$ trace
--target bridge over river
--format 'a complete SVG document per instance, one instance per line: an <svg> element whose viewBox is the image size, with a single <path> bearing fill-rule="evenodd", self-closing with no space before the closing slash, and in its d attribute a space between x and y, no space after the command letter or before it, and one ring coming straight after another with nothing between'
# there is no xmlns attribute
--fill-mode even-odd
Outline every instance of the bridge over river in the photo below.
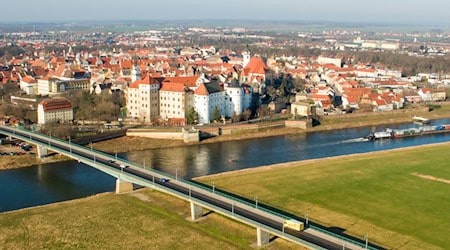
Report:
<svg viewBox="0 0 450 250"><path fill-rule="evenodd" d="M191 213L191 218L194 222L204 215L203 208L207 209L256 228L258 247L268 243L271 235L290 241L311 249L377 249L360 240L351 239L343 236L335 234L318 225L309 224L305 220L306 226L305 230L297 231L283 226L285 221L292 219L303 220L298 217L293 218L282 212L273 210L256 202L252 202L233 194L222 192L212 187L202 185L157 170L145 168L141 165L121 158L75 144L28 130L14 128L9 126L0 126L0 133L36 145L38 157L44 157L50 151L67 156L116 178L116 193L130 192L135 184L153 189L169 194L189 202Z"/></svg>

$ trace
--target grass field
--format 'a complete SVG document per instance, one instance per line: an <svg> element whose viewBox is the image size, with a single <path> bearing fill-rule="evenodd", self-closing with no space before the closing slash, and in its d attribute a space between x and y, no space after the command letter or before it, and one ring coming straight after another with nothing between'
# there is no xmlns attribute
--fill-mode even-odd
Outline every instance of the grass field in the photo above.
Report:
<svg viewBox="0 0 450 250"><path fill-rule="evenodd" d="M205 219L194 223L187 220L189 216L189 206L186 202L157 192L146 189L124 195L104 194L83 199L5 213L0 213L0 249L59 249L64 248L81 249L250 249L256 241L256 230L213 213L208 215ZM298 247L286 241L278 240L270 244L267 249L295 249Z"/></svg>
<svg viewBox="0 0 450 250"><path fill-rule="evenodd" d="M216 187L234 192L249 198L258 197L259 202L282 208L302 217L307 213L310 219L325 225L343 228L350 234L362 239L367 232L370 241L389 248L404 249L450 249L450 184L444 181L450 179L450 144L417 148L342 157L291 164L279 164L285 166L272 166L256 169L201 178L202 183L215 183ZM423 175L432 176L424 179Z"/></svg>

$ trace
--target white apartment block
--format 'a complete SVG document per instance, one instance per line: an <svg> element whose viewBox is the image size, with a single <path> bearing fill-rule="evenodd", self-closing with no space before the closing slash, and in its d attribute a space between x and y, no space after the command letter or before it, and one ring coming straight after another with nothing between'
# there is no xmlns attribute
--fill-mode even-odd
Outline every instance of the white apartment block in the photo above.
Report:
<svg viewBox="0 0 450 250"><path fill-rule="evenodd" d="M73 119L73 111L72 104L67 99L63 98L56 98L52 99L46 99L40 102L38 105L37 113L38 117L38 124L46 124L54 122L61 123L71 122Z"/></svg>
<svg viewBox="0 0 450 250"><path fill-rule="evenodd" d="M217 107L221 115L225 115L225 111L226 107L225 102L225 91L216 83L210 83L206 84L202 83L194 92L194 108L198 114L199 119L198 123L209 123L213 119L214 111Z"/></svg>
<svg viewBox="0 0 450 250"><path fill-rule="evenodd" d="M241 86L237 80L233 79L230 83L225 85L225 90L226 94L225 101L226 108L225 117L231 117L234 115L240 115L243 111L251 106L252 91L251 87L247 86Z"/></svg>
<svg viewBox="0 0 450 250"><path fill-rule="evenodd" d="M19 85L20 89L24 91L27 95L33 95L37 94L37 82L34 78L29 76L25 76L25 77L21 79Z"/></svg>
<svg viewBox="0 0 450 250"><path fill-rule="evenodd" d="M160 112L160 117L165 120L172 118L186 118L187 114L194 104L194 92L187 87L182 83L163 82L161 88L159 92Z"/></svg>
<svg viewBox="0 0 450 250"><path fill-rule="evenodd" d="M147 75L144 79L133 82L128 89L127 98L127 111L129 117L136 118L144 122L148 122L159 117L159 93L160 83Z"/></svg>
<svg viewBox="0 0 450 250"><path fill-rule="evenodd" d="M317 60L317 63L322 64L332 64L338 67L341 67L342 65L342 59L340 58L335 58L329 57L319 56Z"/></svg>

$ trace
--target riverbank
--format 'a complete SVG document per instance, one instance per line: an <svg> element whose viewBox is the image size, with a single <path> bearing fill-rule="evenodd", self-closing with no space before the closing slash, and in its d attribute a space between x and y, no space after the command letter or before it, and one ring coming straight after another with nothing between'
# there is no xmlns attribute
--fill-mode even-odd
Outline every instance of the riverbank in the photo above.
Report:
<svg viewBox="0 0 450 250"><path fill-rule="evenodd" d="M193 178L193 180L203 182L201 181L217 178L229 178L237 174L243 174L248 173L253 174L274 170L279 170L285 168L293 168L310 164L320 163L326 161L347 161L357 159L363 157L380 157L380 158L386 154L392 153L407 152L411 150L418 150L437 147L441 146L450 147L450 142L440 142L442 143L437 143L414 146L384 150L362 153L334 156L315 159L311 159L296 161L275 164L259 166L254 168L249 168L241 169L219 173Z"/></svg>
<svg viewBox="0 0 450 250"><path fill-rule="evenodd" d="M44 164L69 160L69 158L58 154L54 154L39 160L36 156L35 148L33 148L29 151L24 151L17 147L13 147L10 145L0 145L0 152L5 153L0 156L0 170L14 169L16 168L27 167L35 165ZM10 153L14 155L5 155L6 153Z"/></svg>
<svg viewBox="0 0 450 250"><path fill-rule="evenodd" d="M390 249L449 249L450 241L447 237L450 225L449 202L447 198L450 191L450 185L441 181L450 179L450 170L447 166L450 157L447 153L450 148L450 142L382 151L293 162L235 171L197 178L195 179L207 184L214 183L216 190L220 189L238 194L251 200L257 195L259 204L267 204L303 218L306 213L310 220L332 228L339 228L346 233L361 239L368 233L370 241Z"/></svg>
<svg viewBox="0 0 450 250"><path fill-rule="evenodd" d="M282 127L270 128L272 127L249 130L239 130L239 127L231 134L213 137L203 140L198 143L185 143L181 141L143 138L133 137L123 137L97 143L93 144L95 148L109 153L137 151L171 147L175 147L191 145L212 143L261 138L277 136L299 134L311 132L329 131L341 129L393 124L407 123L412 122L412 114L425 117L434 120L439 119L450 118L450 105L443 105L440 109L429 112L422 107L413 111L403 112L394 111L392 112L378 112L363 114L331 116L323 117L321 125L305 129Z"/></svg>
<svg viewBox="0 0 450 250"><path fill-rule="evenodd" d="M303 129L282 127L270 128L273 123L267 122L267 128L262 128L250 130L239 130L239 127L231 134L213 137L203 140L198 143L185 143L179 140L172 140L132 137L126 136L96 143L93 144L93 148L112 154L172 147L179 147L191 145L214 143L228 141L243 140L277 136L299 134L311 132L316 132L359 127L412 122L412 114L432 119L450 118L450 105L444 105L439 109L429 112L422 107L413 111L403 112L396 111L390 112L381 112L362 114L351 114L323 117L321 125L307 129ZM10 157L0 158L0 170L20 167L24 167L41 164L42 163L55 162L63 160L69 160L69 158L58 156L51 156L43 159L43 161L32 157L12 156ZM15 160L17 157L17 165Z"/></svg>

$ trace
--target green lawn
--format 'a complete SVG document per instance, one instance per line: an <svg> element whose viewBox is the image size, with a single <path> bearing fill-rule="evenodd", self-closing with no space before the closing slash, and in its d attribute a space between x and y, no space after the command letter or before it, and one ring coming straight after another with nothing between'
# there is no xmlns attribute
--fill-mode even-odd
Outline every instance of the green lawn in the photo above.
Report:
<svg viewBox="0 0 450 250"><path fill-rule="evenodd" d="M256 230L213 213L198 222L194 223L187 220L190 211L188 203L155 191L147 190L142 190L129 194L118 195L112 194L104 194L83 199L5 213L0 213L0 249L59 249L64 248L81 249L251 249L256 240ZM278 240L269 245L267 249L294 249L298 247L286 241Z"/></svg>
<svg viewBox="0 0 450 250"><path fill-rule="evenodd" d="M353 235L362 239L367 232L371 241L390 248L415 249L450 249L450 184L417 177L413 173L429 175L450 181L450 145L438 145L404 150L320 160L294 164L293 166L264 168L253 171L244 171L200 179L206 183L215 183L216 187L238 193L249 198L257 196L259 201L287 210L301 216L308 214L310 218L325 225L344 228Z"/></svg>

